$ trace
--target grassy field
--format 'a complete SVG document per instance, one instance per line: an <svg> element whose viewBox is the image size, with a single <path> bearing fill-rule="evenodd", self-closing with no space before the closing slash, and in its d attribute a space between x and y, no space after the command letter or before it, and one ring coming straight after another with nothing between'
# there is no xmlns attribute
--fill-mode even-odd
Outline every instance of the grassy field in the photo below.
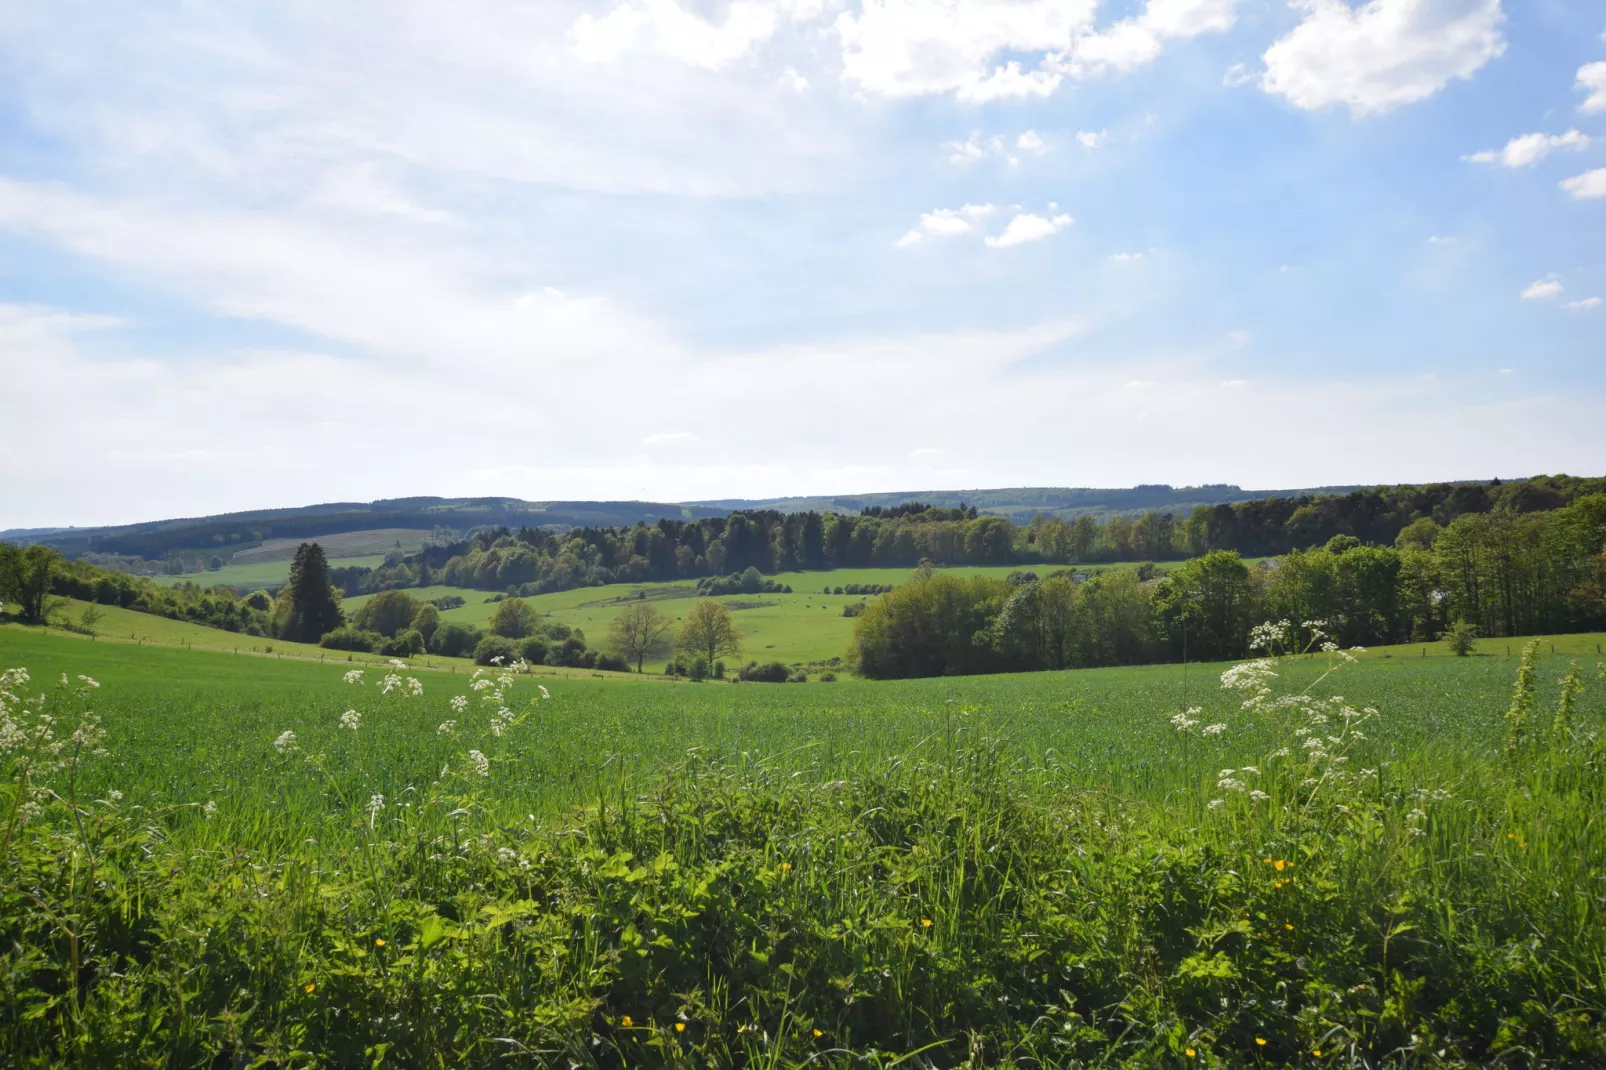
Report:
<svg viewBox="0 0 1606 1070"><path fill-rule="evenodd" d="M742 639L741 663L752 660L820 665L845 655L852 633L853 619L843 616L843 607L865 601L864 596L823 594L824 589L852 585L898 585L909 579L908 569L846 569L821 572L780 573L768 578L793 588L793 594L743 594L722 596L718 599L733 608ZM694 581L663 584L620 584L576 589L531 597L525 600L554 622L582 629L591 645L601 645L610 623L637 592L646 591L660 610L679 622L696 595ZM485 627L497 608L488 600L495 592L438 586L409 590L414 597L425 600L456 594L467 604L443 614L443 620ZM953 575L1005 577L1020 566L993 567L962 567L946 570ZM349 616L370 596L359 596L343 603ZM1116 566L1078 566L1079 571L1094 573ZM662 661L647 666L661 671Z"/></svg>
<svg viewBox="0 0 1606 1070"><path fill-rule="evenodd" d="M278 588L288 581L290 561L281 559L269 559L227 564L217 570L151 577L158 583L171 586L186 582L193 582L204 587L226 585L239 589ZM357 566L373 568L384 564L384 554L377 554L335 559L331 557L331 564L340 567Z"/></svg>
<svg viewBox="0 0 1606 1070"><path fill-rule="evenodd" d="M48 708L64 740L83 707L98 711L104 757L11 741L0 817L28 798L37 814L9 827L0 861L0 1046L17 1065L774 1066L1598 1066L1606 1059L1606 829L1606 683L1585 657L1578 689L1559 683L1576 658L1540 653L1522 716L1507 714L1520 661L1497 650L1472 658L1375 655L1323 681L1324 661L1290 660L1268 684L1289 706L1222 689L1218 664L876 683L703 685L624 678L487 678L427 671L385 694L381 667L347 683L348 665L100 641L0 627L0 664L32 671L0 706L20 726ZM81 673L100 685L32 707L28 696ZM1595 636L1555 644L1588 650Z"/></svg>

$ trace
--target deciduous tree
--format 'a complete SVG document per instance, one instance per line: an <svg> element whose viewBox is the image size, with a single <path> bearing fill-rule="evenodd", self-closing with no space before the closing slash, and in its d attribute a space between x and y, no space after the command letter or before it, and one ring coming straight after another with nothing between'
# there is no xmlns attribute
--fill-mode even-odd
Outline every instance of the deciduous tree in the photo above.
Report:
<svg viewBox="0 0 1606 1070"><path fill-rule="evenodd" d="M631 604L611 622L608 637L609 646L635 664L639 673L646 658L667 652L668 646L667 634L673 626L672 620L649 603L640 600Z"/></svg>
<svg viewBox="0 0 1606 1070"><path fill-rule="evenodd" d="M711 598L697 601L688 613L679 635L679 648L691 655L704 657L710 665L721 656L734 657L740 653L740 634L735 627L731 613L725 605Z"/></svg>

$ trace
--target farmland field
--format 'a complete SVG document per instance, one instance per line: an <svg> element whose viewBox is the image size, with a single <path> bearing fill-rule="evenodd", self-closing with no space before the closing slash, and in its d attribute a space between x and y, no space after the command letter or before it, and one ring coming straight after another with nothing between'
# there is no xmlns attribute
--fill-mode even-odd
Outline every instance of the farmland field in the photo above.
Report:
<svg viewBox="0 0 1606 1070"><path fill-rule="evenodd" d="M169 585L192 581L206 588L220 584L240 588L276 588L287 582L290 564L296 548L303 542L315 542L322 546L328 559L337 567L377 567L383 564L387 553L394 551L409 553L416 552L430 532L413 529L388 528L349 532L299 539L275 539L235 552L220 569L152 577L156 582Z"/></svg>
<svg viewBox="0 0 1606 1070"><path fill-rule="evenodd" d="M1572 660L1539 654L1522 721L1506 715L1518 658L1373 657L1321 685L1322 659L1282 662L1280 690L1344 691L1348 706L1301 699L1303 729L1219 686L1220 664L804 686L548 677L469 680L465 673L404 673L386 693L379 666L349 682L350 666L78 639L0 628L0 666L28 666L38 687L92 675L98 686L48 700L64 732L80 707L99 711L105 757L83 755L49 783L78 805L76 820L54 802L11 832L0 888L0 926L13 966L0 980L0 1027L8 1050L42 1066L270 1062L287 1066L369 1063L469 1066L551 1065L550 1053L581 1066L885 1065L920 1050L937 1066L978 1065L1378 1065L1402 1045L1436 1044L1434 1066L1480 1066L1519 1043L1537 1065L1593 1065L1606 1051L1606 931L1600 907L1603 689L1596 680L1558 687ZM1329 735L1312 750L1285 749L1313 725ZM12 677L7 717L35 709Z"/></svg>
<svg viewBox="0 0 1606 1070"><path fill-rule="evenodd" d="M765 578L793 588L793 594L766 593L725 595L717 598L732 608L742 637L742 655L735 661L782 661L788 663L826 663L845 654L852 634L853 619L843 616L844 607L865 601L865 596L821 593L826 589L854 585L898 585L909 580L910 569L886 568L781 573ZM696 594L695 580L669 583L621 584L574 589L529 597L524 600L554 623L581 629L593 646L602 644L610 621L641 591L678 624ZM465 605L441 614L449 622L485 627L496 610L492 591L434 586L407 590L415 599L428 600L452 594L464 598ZM950 575L1004 577L1029 565L956 567L942 570ZM349 617L372 595L363 595L343 602ZM1077 571L1093 574L1121 565L1073 566ZM1036 571L1044 575L1060 566L1035 566ZM661 670L662 659L647 667Z"/></svg>
<svg viewBox="0 0 1606 1070"><path fill-rule="evenodd" d="M192 582L207 588L218 585L226 585L239 589L276 588L287 582L290 564L289 560L273 559L223 565L221 569L150 577L157 583L171 586L186 582ZM384 563L384 554L330 560L335 567L359 566L373 568Z"/></svg>

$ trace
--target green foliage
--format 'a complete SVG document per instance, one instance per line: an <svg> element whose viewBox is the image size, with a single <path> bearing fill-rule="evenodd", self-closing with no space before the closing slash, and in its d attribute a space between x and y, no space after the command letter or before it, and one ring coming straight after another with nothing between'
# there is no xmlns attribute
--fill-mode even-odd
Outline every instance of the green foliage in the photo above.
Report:
<svg viewBox="0 0 1606 1070"><path fill-rule="evenodd" d="M435 604L425 603L420 605L411 620L408 627L420 633L427 643L441 624L441 611Z"/></svg>
<svg viewBox="0 0 1606 1070"><path fill-rule="evenodd" d="M361 628L376 632L388 638L409 627L420 612L420 605L407 591L397 590L382 591L364 602L353 618L353 623Z"/></svg>
<svg viewBox="0 0 1606 1070"><path fill-rule="evenodd" d="M1439 637L1456 656L1467 657L1475 652L1478 632L1475 626L1464 620L1457 620Z"/></svg>
<svg viewBox="0 0 1606 1070"><path fill-rule="evenodd" d="M539 622L539 615L525 602L519 598L509 598L499 602L488 629L494 635L509 639L520 639L532 635L537 629Z"/></svg>
<svg viewBox="0 0 1606 1070"><path fill-rule="evenodd" d="M47 619L51 606L52 579L60 557L55 551L43 546L19 547L0 541L0 603L13 603L19 617L27 623L42 623Z"/></svg>
<svg viewBox="0 0 1606 1070"><path fill-rule="evenodd" d="M448 623L438 628L428 642L428 649L432 653L447 657L466 657L471 655L481 640L480 630L462 624Z"/></svg>
<svg viewBox="0 0 1606 1070"><path fill-rule="evenodd" d="M289 583L280 595L277 635L292 642L317 643L322 635L339 627L345 622L339 597L330 581L327 561L321 548L315 543L301 543L292 562Z"/></svg>
<svg viewBox="0 0 1606 1070"><path fill-rule="evenodd" d="M513 640L503 636L494 634L485 636L479 640L473 651L473 657L476 664L483 665L503 664L510 665L519 658L519 647Z"/></svg>
<svg viewBox="0 0 1606 1070"><path fill-rule="evenodd" d="M534 1065L890 1065L1109 1066L1392 1065L1419 1049L1433 1066L1596 1066L1606 1059L1606 930L1595 883L1606 862L1597 826L1606 798L1599 704L1575 703L1581 730L1564 746L1534 746L1523 764L1504 759L1481 660L1357 666L1344 691L1399 697L1356 738L1338 700L1303 696L1346 741L1320 757L1278 754L1293 728L1276 689L1252 712L1236 690L1205 700L1228 730L1193 742L1209 751L1188 767L1153 700L1174 669L839 687L808 722L809 690L554 682L550 704L518 677L484 677L494 701L436 731L462 675L428 674L421 689L342 684L333 668L115 650L60 640L27 648L103 658L115 674L147 673L144 695L68 688L49 700L63 730L43 736L33 687L0 687L14 744L4 754L0 817L30 803L0 853L0 1048L18 1065L310 1065L501 1066L523 1051ZM172 666L243 663L237 686L267 704L210 720L159 700L196 691ZM178 740L209 726L244 737L211 740L205 771L187 748L136 745L166 716ZM627 770L618 755L598 782L588 745L659 748L668 763ZM738 749L714 743L734 701L757 703ZM530 821L531 792L568 786L574 807ZM1312 687L1320 668L1287 662L1267 687ZM1025 747L993 734L976 702L995 702ZM1041 744L1077 720L1065 762ZM105 707L109 755L90 757L102 742L90 710ZM149 766L145 750L175 755L171 770Z"/></svg>
<svg viewBox="0 0 1606 1070"><path fill-rule="evenodd" d="M386 641L386 637L377 632L364 629L354 624L349 624L325 633L319 640L319 645L325 648L345 651L364 652L372 652L378 650Z"/></svg>

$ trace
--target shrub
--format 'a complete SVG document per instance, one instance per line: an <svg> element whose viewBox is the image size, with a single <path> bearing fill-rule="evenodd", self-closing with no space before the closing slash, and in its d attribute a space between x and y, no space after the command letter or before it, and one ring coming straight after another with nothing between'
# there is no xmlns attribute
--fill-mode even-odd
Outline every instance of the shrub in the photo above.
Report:
<svg viewBox="0 0 1606 1070"><path fill-rule="evenodd" d="M542 637L533 637L523 641L519 647L521 657L531 665L545 664L548 651L548 642Z"/></svg>
<svg viewBox="0 0 1606 1070"><path fill-rule="evenodd" d="M373 652L385 641L385 637L374 631L363 629L354 625L346 625L324 634L319 641L320 646L329 649L362 652Z"/></svg>
<svg viewBox="0 0 1606 1070"><path fill-rule="evenodd" d="M487 635L480 639L473 652L474 661L481 665L493 665L493 659L501 658L501 664L510 664L518 658L518 645L513 641L503 636L495 635Z"/></svg>
<svg viewBox="0 0 1606 1070"><path fill-rule="evenodd" d="M460 596L454 595L446 595L429 601L443 612L449 610L461 607L466 604L464 599Z"/></svg>
<svg viewBox="0 0 1606 1070"><path fill-rule="evenodd" d="M438 628L428 642L428 650L437 655L449 657L467 657L474 651L481 638L481 634L478 629L461 624L447 623Z"/></svg>
<svg viewBox="0 0 1606 1070"><path fill-rule="evenodd" d="M379 648L379 653L393 657L412 657L424 653L426 646L425 638L419 630L409 628L401 631L394 637L382 643Z"/></svg>
<svg viewBox="0 0 1606 1070"><path fill-rule="evenodd" d="M1439 637L1445 641L1454 655L1465 657L1475 652L1478 629L1472 624L1464 620L1457 620L1445 631Z"/></svg>
<svg viewBox="0 0 1606 1070"><path fill-rule="evenodd" d="M716 679L724 679L727 671L725 662L721 659L714 662L712 673Z"/></svg>
<svg viewBox="0 0 1606 1070"><path fill-rule="evenodd" d="M536 633L539 616L536 611L520 598L508 598L499 603L490 623L489 630L492 634L510 639L521 639Z"/></svg>
<svg viewBox="0 0 1606 1070"><path fill-rule="evenodd" d="M409 627L419 612L419 603L403 590L390 590L381 592L373 596L359 608L353 619L356 626L390 637Z"/></svg>
<svg viewBox="0 0 1606 1070"><path fill-rule="evenodd" d="M631 668L628 662L621 656L604 653L597 655L595 662L595 668L606 671L619 672L630 672Z"/></svg>
<svg viewBox="0 0 1606 1070"><path fill-rule="evenodd" d="M825 672L819 676L819 681L823 683L835 683L837 678L834 672Z"/></svg>
<svg viewBox="0 0 1606 1070"><path fill-rule="evenodd" d="M711 669L707 659L700 655L692 659L688 674L690 679L695 682L701 682L707 678Z"/></svg>
<svg viewBox="0 0 1606 1070"><path fill-rule="evenodd" d="M791 683L806 683L809 677L805 671L799 669L794 671L787 677L786 682Z"/></svg>
<svg viewBox="0 0 1606 1070"><path fill-rule="evenodd" d="M760 665L756 662L751 662L741 670L740 677L743 681L781 683L786 682L792 674L790 667L778 661Z"/></svg>

